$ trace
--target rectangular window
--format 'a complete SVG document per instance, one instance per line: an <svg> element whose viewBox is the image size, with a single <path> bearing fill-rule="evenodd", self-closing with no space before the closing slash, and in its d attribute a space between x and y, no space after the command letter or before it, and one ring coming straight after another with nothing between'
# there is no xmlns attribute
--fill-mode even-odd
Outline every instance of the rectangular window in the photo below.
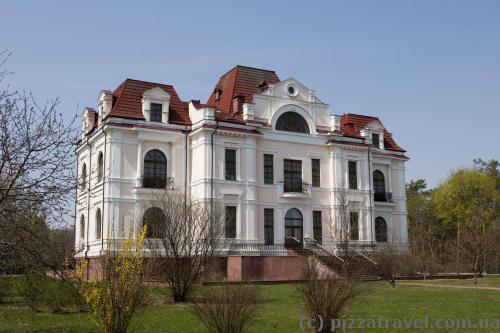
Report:
<svg viewBox="0 0 500 333"><path fill-rule="evenodd" d="M302 162L299 160L294 160L284 159L284 192L303 192L302 175Z"/></svg>
<svg viewBox="0 0 500 333"><path fill-rule="evenodd" d="M348 168L349 188L352 189L356 189L358 188L357 171L357 162L353 161L349 161L348 164Z"/></svg>
<svg viewBox="0 0 500 333"><path fill-rule="evenodd" d="M230 149L225 149L225 179L233 181L236 180L236 150Z"/></svg>
<svg viewBox="0 0 500 333"><path fill-rule="evenodd" d="M313 211L313 231L314 239L320 244L322 244L322 212L320 211Z"/></svg>
<svg viewBox="0 0 500 333"><path fill-rule="evenodd" d="M375 147L379 148L380 144L379 145L380 139L380 135L376 133L373 133L372 136L372 143Z"/></svg>
<svg viewBox="0 0 500 333"><path fill-rule="evenodd" d="M236 217L237 207L235 206L226 206L225 209L225 237L228 238L236 238Z"/></svg>
<svg viewBox="0 0 500 333"><path fill-rule="evenodd" d="M311 160L312 166L312 186L315 187L320 187L320 159L313 159Z"/></svg>
<svg viewBox="0 0 500 333"><path fill-rule="evenodd" d="M162 106L161 104L151 103L150 106L150 120L156 122L161 122L162 120Z"/></svg>
<svg viewBox="0 0 500 333"><path fill-rule="evenodd" d="M267 184L272 184L274 183L273 174L273 155L271 154L264 154L264 183Z"/></svg>
<svg viewBox="0 0 500 333"><path fill-rule="evenodd" d="M359 240L359 213L357 212L350 212L350 228L349 233L351 241L352 240Z"/></svg>
<svg viewBox="0 0 500 333"><path fill-rule="evenodd" d="M273 209L265 208L264 211L264 233L265 243L266 245L270 245L274 244L274 211Z"/></svg>

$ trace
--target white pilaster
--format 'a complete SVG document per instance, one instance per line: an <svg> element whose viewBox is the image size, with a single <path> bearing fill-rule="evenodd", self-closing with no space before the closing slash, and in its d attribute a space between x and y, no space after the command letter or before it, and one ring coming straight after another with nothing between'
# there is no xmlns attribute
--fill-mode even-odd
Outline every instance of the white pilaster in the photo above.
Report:
<svg viewBox="0 0 500 333"><path fill-rule="evenodd" d="M142 180L143 160L143 141L142 139L138 139L137 148L137 160L136 179L136 187L142 187Z"/></svg>

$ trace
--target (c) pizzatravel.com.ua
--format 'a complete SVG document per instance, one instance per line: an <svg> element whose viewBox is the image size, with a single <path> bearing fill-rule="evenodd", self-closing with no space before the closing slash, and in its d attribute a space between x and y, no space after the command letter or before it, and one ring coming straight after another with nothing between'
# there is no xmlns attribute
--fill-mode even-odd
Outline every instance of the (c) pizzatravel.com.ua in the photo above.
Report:
<svg viewBox="0 0 500 333"><path fill-rule="evenodd" d="M308 318L304 316L299 316L299 324L300 330L304 332L314 329L321 331L329 325L332 331L343 330L357 330L384 329L390 332L396 332L399 330L418 329L476 329L480 330L489 329L495 329L500 330L500 319L492 318L476 319L450 318L444 319L440 318L438 319L431 318L427 315L422 318L388 319L382 318L352 318L330 319L328 324L322 316L319 315L313 318Z"/></svg>

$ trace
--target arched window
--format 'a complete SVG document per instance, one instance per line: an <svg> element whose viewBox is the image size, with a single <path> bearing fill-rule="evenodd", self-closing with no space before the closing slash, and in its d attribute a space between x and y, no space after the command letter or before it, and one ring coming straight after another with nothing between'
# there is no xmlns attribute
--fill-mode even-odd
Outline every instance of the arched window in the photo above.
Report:
<svg viewBox="0 0 500 333"><path fill-rule="evenodd" d="M276 123L276 130L295 132L302 133L310 133L309 128L306 121L302 116L295 112L284 112L278 119Z"/></svg>
<svg viewBox="0 0 500 333"><path fill-rule="evenodd" d="M87 175L87 168L85 163L83 163L81 171L80 182L80 188L82 191L86 189Z"/></svg>
<svg viewBox="0 0 500 333"><path fill-rule="evenodd" d="M82 213L80 220L80 238L84 239L85 235L85 217Z"/></svg>
<svg viewBox="0 0 500 333"><path fill-rule="evenodd" d="M376 171L373 171L373 179L374 195L375 201L387 201L385 187L385 181L384 176L382 172L378 170L374 170Z"/></svg>
<svg viewBox="0 0 500 333"><path fill-rule="evenodd" d="M102 235L102 220L101 211L99 207L96 212L96 239L101 239Z"/></svg>
<svg viewBox="0 0 500 333"><path fill-rule="evenodd" d="M103 170L104 166L103 155L101 151L98 156L97 176L97 180L98 182L102 181L103 175Z"/></svg>
<svg viewBox="0 0 500 333"><path fill-rule="evenodd" d="M387 242L388 240L388 236L387 223L384 218L378 216L375 220L375 231L376 241L379 242Z"/></svg>
<svg viewBox="0 0 500 333"><path fill-rule="evenodd" d="M285 217L285 238L286 236L285 242L289 243L293 241L293 237L301 243L302 243L303 233L303 218L302 214L299 210L295 208L291 208L286 212Z"/></svg>
<svg viewBox="0 0 500 333"><path fill-rule="evenodd" d="M167 172L167 160L165 155L159 150L154 149L147 152L144 159L144 169L143 186L150 188L166 188L167 178L166 176Z"/></svg>
<svg viewBox="0 0 500 333"><path fill-rule="evenodd" d="M160 208L155 207L151 207L146 210L143 216L143 225L147 227L146 238L166 238L166 220L165 216L163 212Z"/></svg>

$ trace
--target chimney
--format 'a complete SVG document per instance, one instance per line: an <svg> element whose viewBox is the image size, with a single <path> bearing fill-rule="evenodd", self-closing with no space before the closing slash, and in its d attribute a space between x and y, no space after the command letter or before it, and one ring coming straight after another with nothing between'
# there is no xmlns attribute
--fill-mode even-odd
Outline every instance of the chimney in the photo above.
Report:
<svg viewBox="0 0 500 333"><path fill-rule="evenodd" d="M86 107L83 112L82 131L82 138L83 138L97 125L96 122L96 112L93 108L87 107Z"/></svg>
<svg viewBox="0 0 500 333"><path fill-rule="evenodd" d="M243 106L243 117L244 121L250 120L254 120L254 105L250 103L244 103Z"/></svg>
<svg viewBox="0 0 500 333"><path fill-rule="evenodd" d="M108 115L111 110L112 106L112 101L113 99L111 91L107 90L102 90L99 96L98 101L98 106L99 120L101 121Z"/></svg>
<svg viewBox="0 0 500 333"><path fill-rule="evenodd" d="M340 126L341 120L339 115L332 115L330 116L331 126L331 131L334 132L340 132L341 128Z"/></svg>
<svg viewBox="0 0 500 333"><path fill-rule="evenodd" d="M366 144L372 144L372 139L371 134L372 132L370 128L366 127L360 131L361 136L364 138Z"/></svg>
<svg viewBox="0 0 500 333"><path fill-rule="evenodd" d="M233 114L237 112L242 110L242 108L244 101L244 96L242 95L237 95L233 97L232 103L232 112Z"/></svg>

